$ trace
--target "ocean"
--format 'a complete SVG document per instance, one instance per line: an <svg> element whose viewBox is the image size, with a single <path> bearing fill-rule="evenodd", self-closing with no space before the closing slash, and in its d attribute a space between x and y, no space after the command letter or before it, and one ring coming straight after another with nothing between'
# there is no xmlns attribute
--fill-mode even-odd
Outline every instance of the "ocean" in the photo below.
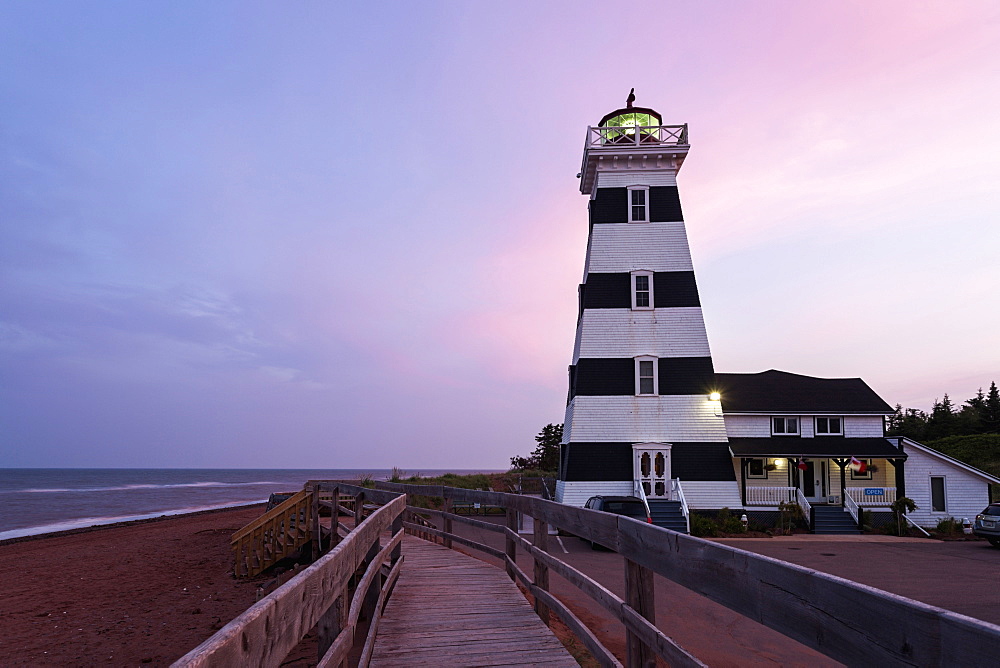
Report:
<svg viewBox="0 0 1000 668"><path fill-rule="evenodd" d="M266 501L272 492L298 491L309 479L355 479L368 474L376 480L387 480L392 472L388 469L45 469L0 469L0 540L103 524L235 506ZM405 475L436 476L448 472L460 474L496 471L432 470L407 471Z"/></svg>

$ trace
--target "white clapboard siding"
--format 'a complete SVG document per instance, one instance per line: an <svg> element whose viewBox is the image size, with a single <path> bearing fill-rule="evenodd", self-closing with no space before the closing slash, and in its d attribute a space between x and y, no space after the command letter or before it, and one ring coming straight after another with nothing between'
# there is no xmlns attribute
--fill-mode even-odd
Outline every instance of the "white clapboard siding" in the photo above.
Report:
<svg viewBox="0 0 1000 668"><path fill-rule="evenodd" d="M659 357L706 357L711 355L701 307L675 307L649 310L613 309L585 309L577 330L577 340L573 356L573 365L581 358L627 358L642 355L651 355Z"/></svg>
<svg viewBox="0 0 1000 668"><path fill-rule="evenodd" d="M882 416L845 416L843 426L845 436L851 438L874 437L880 437L884 436L884 430L883 428L884 420Z"/></svg>
<svg viewBox="0 0 1000 668"><path fill-rule="evenodd" d="M597 224L592 225L586 271L597 273L618 273L636 270L661 271L693 271L692 263L685 228L683 222L633 224L627 223Z"/></svg>
<svg viewBox="0 0 1000 668"><path fill-rule="evenodd" d="M713 510L728 508L733 510L742 509L743 505L741 497L739 483L735 481L687 481L681 480L681 485L684 496L690 509Z"/></svg>
<svg viewBox="0 0 1000 668"><path fill-rule="evenodd" d="M597 495L613 495L630 496L633 492L633 483L629 481L566 481L558 480L556 484L556 501L581 508L590 497Z"/></svg>
<svg viewBox="0 0 1000 668"><path fill-rule="evenodd" d="M770 417L766 415L743 415L725 414L725 423L728 436L734 438L742 437L755 438L764 438L772 436L771 431Z"/></svg>
<svg viewBox="0 0 1000 668"><path fill-rule="evenodd" d="M933 527L942 519L953 518L960 520L964 518L972 519L988 505L987 479L943 458L934 455L909 443L904 443L904 449L908 457L905 463L906 496L912 499L919 508L908 515L913 521L922 526ZM930 478L934 476L945 476L945 486L946 504L944 512L932 512Z"/></svg>
<svg viewBox="0 0 1000 668"><path fill-rule="evenodd" d="M573 442L609 441L614 442L659 442L684 441L727 442L724 419L715 413L716 402L711 402L706 395L690 395L641 396L578 396L573 399L566 415Z"/></svg>
<svg viewBox="0 0 1000 668"><path fill-rule="evenodd" d="M603 188L637 186L676 186L676 170L631 170L626 172L620 171L599 171L597 175L597 188Z"/></svg>

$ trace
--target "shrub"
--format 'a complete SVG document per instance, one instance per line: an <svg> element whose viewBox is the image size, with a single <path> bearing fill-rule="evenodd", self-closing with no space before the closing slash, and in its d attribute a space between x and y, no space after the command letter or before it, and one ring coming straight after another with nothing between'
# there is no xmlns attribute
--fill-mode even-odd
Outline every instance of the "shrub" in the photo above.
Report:
<svg viewBox="0 0 1000 668"><path fill-rule="evenodd" d="M717 534L717 528L716 523L706 516L696 513L691 513L689 518L691 534L698 537L715 537Z"/></svg>

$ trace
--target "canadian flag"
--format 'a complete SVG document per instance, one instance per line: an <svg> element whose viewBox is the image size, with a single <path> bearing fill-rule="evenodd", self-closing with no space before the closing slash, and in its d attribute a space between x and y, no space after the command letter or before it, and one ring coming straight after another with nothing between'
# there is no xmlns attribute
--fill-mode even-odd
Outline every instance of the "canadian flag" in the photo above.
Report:
<svg viewBox="0 0 1000 668"><path fill-rule="evenodd" d="M861 474L865 473L867 466L865 462L858 459L852 456L849 465L855 472Z"/></svg>
<svg viewBox="0 0 1000 668"><path fill-rule="evenodd" d="M807 470L808 467L805 461L805 459L800 458L797 465L798 468L803 471Z"/></svg>

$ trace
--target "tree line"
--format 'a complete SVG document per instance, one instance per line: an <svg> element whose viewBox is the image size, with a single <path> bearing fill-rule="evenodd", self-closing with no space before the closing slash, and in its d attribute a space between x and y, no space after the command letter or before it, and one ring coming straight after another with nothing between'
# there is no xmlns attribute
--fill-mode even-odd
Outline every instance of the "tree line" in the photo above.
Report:
<svg viewBox="0 0 1000 668"><path fill-rule="evenodd" d="M981 387L975 396L956 407L947 393L943 398L935 401L930 413L914 408L902 408L901 404L896 404L894 414L887 419L887 436L905 436L918 441L931 441L952 436L1000 433L1000 393L994 380L985 394Z"/></svg>

